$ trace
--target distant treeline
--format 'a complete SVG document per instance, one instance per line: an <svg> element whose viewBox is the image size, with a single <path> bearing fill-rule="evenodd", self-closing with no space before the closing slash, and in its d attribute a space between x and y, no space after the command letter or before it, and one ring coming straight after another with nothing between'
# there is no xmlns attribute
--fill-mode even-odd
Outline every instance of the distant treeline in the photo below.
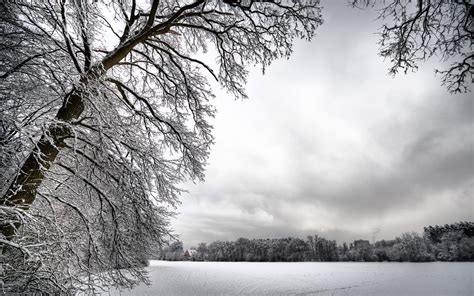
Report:
<svg viewBox="0 0 474 296"><path fill-rule="evenodd" d="M328 240L317 235L309 236L305 239L292 237L271 239L252 239L240 238L235 241L215 241L209 244L203 243L184 251L182 241L176 241L161 250L159 259L166 260L224 261L296 262L305 261L365 261L370 262L374 261L417 262L442 261L474 261L474 222L461 222L442 226L425 226L423 236L415 232L406 233L392 240L383 240L371 243L367 240L356 240L350 244L344 243L339 246L335 240Z"/></svg>

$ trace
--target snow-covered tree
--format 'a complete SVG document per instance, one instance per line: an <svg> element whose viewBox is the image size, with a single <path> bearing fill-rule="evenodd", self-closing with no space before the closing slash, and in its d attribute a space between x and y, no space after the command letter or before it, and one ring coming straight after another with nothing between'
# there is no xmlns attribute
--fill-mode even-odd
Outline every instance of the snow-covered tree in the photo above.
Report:
<svg viewBox="0 0 474 296"><path fill-rule="evenodd" d="M135 268L168 234L167 219L179 201L179 183L186 179L202 180L209 148L213 141L210 120L214 113L208 79L216 79L223 88L237 97L245 97L246 65L260 65L265 69L274 59L290 56L294 38L311 39L321 21L319 1L249 1L85 0L52 0L48 1L1 1L0 6L0 185L0 214L2 285L6 291L43 291L70 292L79 289L90 291L98 286L116 285L131 286L138 280L145 280L143 269ZM209 64L205 62L214 52L218 59ZM128 267L127 272L114 269Z"/></svg>
<svg viewBox="0 0 474 296"><path fill-rule="evenodd" d="M379 33L380 37L380 55L391 61L390 74L417 70L420 64L432 58L436 58L449 66L443 66L435 71L441 77L441 82L451 93L466 92L470 91L474 78L474 54L473 50L474 34L474 5L472 1L462 0L447 1L443 0L393 0L389 1L381 0L351 0L352 5L361 7L366 6L375 7L379 12L379 17L384 23Z"/></svg>

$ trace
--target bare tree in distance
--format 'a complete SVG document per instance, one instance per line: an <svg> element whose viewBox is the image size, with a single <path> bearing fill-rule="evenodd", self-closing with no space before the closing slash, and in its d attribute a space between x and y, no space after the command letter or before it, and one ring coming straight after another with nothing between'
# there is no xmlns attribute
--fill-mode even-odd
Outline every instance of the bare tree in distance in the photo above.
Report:
<svg viewBox="0 0 474 296"><path fill-rule="evenodd" d="M379 17L384 23L379 33L380 37L380 55L390 60L391 64L389 73L393 75L418 69L418 65L434 57L438 57L443 62L450 65L444 69L437 69L436 73L441 76L441 83L452 93L469 92L474 78L474 53L473 49L474 31L474 6L472 1L462 0L447 1L443 0L392 0L388 1L370 0L351 0L351 5L359 7L371 7L379 9Z"/></svg>
<svg viewBox="0 0 474 296"><path fill-rule="evenodd" d="M187 179L202 180L209 148L213 141L209 120L214 116L208 79L214 79L237 98L245 97L246 65L260 65L265 69L273 60L290 56L294 38L311 39L321 21L319 1L206 1L110 0L100 1L78 0L51 0L47 1L3 1L0 5L0 122L0 185L0 243L3 249L1 279L3 288L14 292L34 291L70 293L77 290L92 291L98 286L122 285L129 286L146 279L142 269L134 268L153 243L160 243L169 232L167 219L179 201L179 183ZM208 65L201 58L210 49L217 53L216 65Z"/></svg>

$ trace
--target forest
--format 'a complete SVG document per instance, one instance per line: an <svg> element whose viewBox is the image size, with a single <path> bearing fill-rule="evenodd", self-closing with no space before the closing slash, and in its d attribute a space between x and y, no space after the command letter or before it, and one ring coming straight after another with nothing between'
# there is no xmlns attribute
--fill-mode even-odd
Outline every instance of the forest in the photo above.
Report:
<svg viewBox="0 0 474 296"><path fill-rule="evenodd" d="M460 222L441 226L426 226L422 235L415 232L403 233L400 237L390 240L382 240L371 243L367 240L356 240L349 244L345 242L338 244L335 240L331 240L315 235L308 235L305 239L293 237L266 239L254 239L240 238L234 241L215 241L209 244L201 243L196 247L192 247L185 252L182 241L175 241L160 250L159 259L175 261L182 260L207 261L233 261L270 262L294 262L317 261L333 262L338 261L391 262L420 262L443 261L474 261L474 222Z"/></svg>

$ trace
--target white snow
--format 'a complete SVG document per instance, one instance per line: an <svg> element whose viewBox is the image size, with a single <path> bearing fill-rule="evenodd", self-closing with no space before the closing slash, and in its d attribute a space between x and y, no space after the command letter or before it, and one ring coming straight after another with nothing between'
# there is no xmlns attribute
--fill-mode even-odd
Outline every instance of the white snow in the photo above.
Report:
<svg viewBox="0 0 474 296"><path fill-rule="evenodd" d="M143 285L131 290L113 291L111 295L294 295L452 295L474 295L473 279L474 269L474 263L321 263L273 263L223 262L178 262L152 261L149 268L152 284L149 286Z"/></svg>

